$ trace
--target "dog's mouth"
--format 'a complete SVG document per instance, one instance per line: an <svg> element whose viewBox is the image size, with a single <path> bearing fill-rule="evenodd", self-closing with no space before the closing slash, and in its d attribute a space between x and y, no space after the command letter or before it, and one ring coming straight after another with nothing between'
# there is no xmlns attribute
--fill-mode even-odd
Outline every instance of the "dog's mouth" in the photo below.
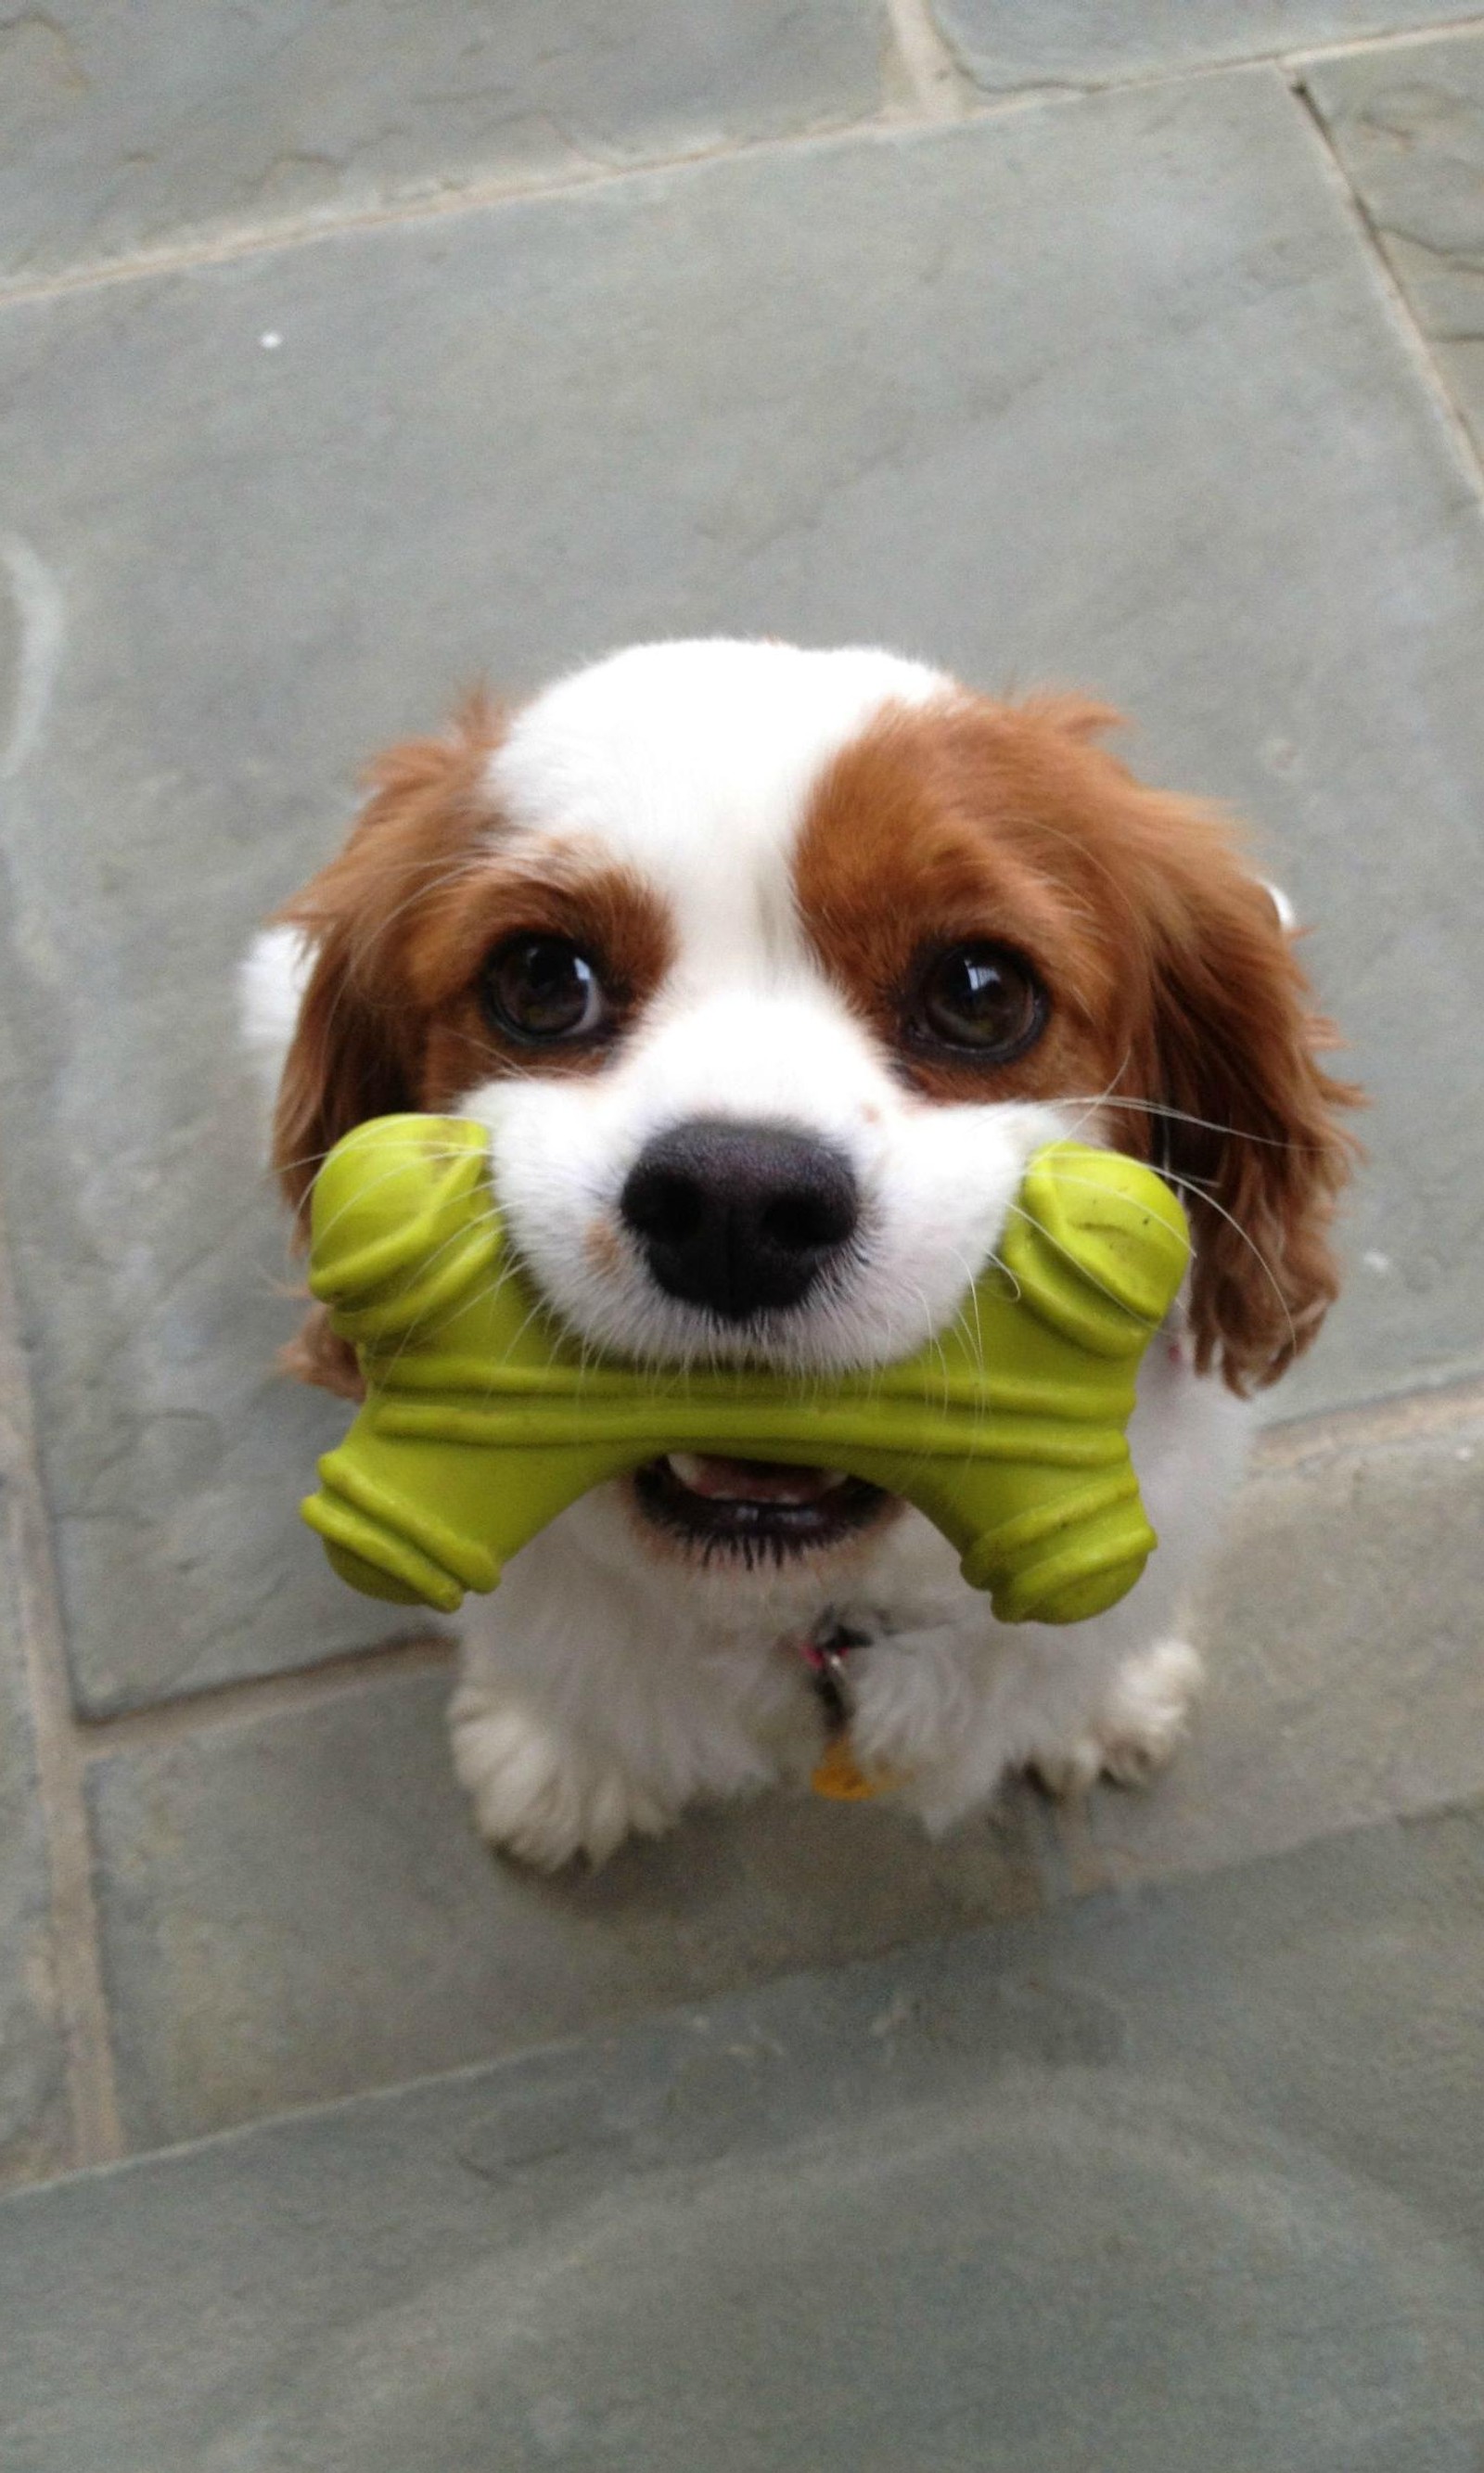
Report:
<svg viewBox="0 0 1484 2473"><path fill-rule="evenodd" d="M879 1518L893 1499L878 1487L836 1470L680 1453L647 1462L634 1473L632 1489L644 1524L698 1550L706 1562L723 1555L749 1568L763 1560L778 1561L836 1545Z"/></svg>

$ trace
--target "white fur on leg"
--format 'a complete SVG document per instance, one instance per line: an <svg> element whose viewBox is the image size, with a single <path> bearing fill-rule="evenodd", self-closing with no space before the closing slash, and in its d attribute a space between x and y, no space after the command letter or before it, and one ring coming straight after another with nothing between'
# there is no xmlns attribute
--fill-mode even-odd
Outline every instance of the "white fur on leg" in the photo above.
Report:
<svg viewBox="0 0 1484 2473"><path fill-rule="evenodd" d="M858 1613L848 1599L844 1620L885 1634L852 1655L853 1739L864 1765L905 1776L893 1798L937 1835L989 1806L1007 1774L1031 1766L1068 1792L1107 1769L1130 1782L1152 1775L1178 1744L1199 1671L1198 1660L1179 1634L1180 1606L1189 1592L1241 1469L1252 1412L1212 1381L1196 1379L1182 1352L1157 1344L1145 1360L1130 1439L1147 1510L1162 1544L1135 1591L1103 1615L1068 1627L995 1624L985 1604L958 1582L932 1597L893 1564L921 1533L914 1514L898 1524L879 1567L863 1575Z"/></svg>
<svg viewBox="0 0 1484 2473"><path fill-rule="evenodd" d="M1146 1784L1178 1748L1200 1674L1199 1659L1186 1643L1172 1636L1136 1653L1089 1625L1082 1639L1046 1649L1044 1633L1007 1637L987 1632L982 1622L972 1628L949 1626L884 1638L854 1657L851 1743L863 1766L901 1778L893 1797L937 1836L990 1803L1008 1773L1028 1766L1059 1795L1084 1791L1102 1773L1127 1785Z"/></svg>
<svg viewBox="0 0 1484 2473"><path fill-rule="evenodd" d="M579 1854L599 1861L629 1835L661 1833L688 1805L754 1794L817 1755L821 1723L802 1662L778 1650L777 1615L729 1633L697 1607L695 1578L641 1560L619 1489L609 1487L582 1499L512 1560L495 1594L468 1601L463 1621L463 1679L449 1708L455 1764L486 1838L536 1864L554 1869Z"/></svg>
<svg viewBox="0 0 1484 2473"><path fill-rule="evenodd" d="M1052 1750L1037 1752L1027 1764L1048 1791L1062 1798L1083 1794L1103 1775L1127 1788L1146 1786L1170 1761L1188 1729L1190 1710L1202 1679L1201 1660L1192 1646L1181 1638L1163 1638L1118 1669L1111 1692L1085 1734Z"/></svg>
<svg viewBox="0 0 1484 2473"><path fill-rule="evenodd" d="M455 1774L470 1796L479 1832L490 1843L540 1868L554 1870L580 1855L600 1862L630 1834L659 1835L677 1817L612 1758L595 1754L514 1688L466 1683L456 1691L449 1711Z"/></svg>
<svg viewBox="0 0 1484 2473"><path fill-rule="evenodd" d="M693 1802L734 1798L807 1773L821 1744L821 1717L801 1659L785 1645L826 1613L870 1638L850 1659L853 1745L863 1763L903 1777L891 1798L936 1835L988 1808L1006 1776L1030 1765L1065 1792L1106 1770L1129 1781L1150 1776L1178 1744L1200 1667L1179 1632L1179 1613L1239 1471L1250 1412L1162 1349L1146 1361L1132 1438L1146 1502L1162 1543L1137 1590L1104 1615L1073 1627L1000 1626L959 1576L954 1552L916 1511L902 1514L845 1571L813 1579L805 1569L730 1585L646 1558L613 1487L584 1499L512 1561L498 1593L465 1609L463 1684L452 1710L456 1765L487 1838L549 1869L583 1852L597 1861L632 1831L658 1832Z"/></svg>

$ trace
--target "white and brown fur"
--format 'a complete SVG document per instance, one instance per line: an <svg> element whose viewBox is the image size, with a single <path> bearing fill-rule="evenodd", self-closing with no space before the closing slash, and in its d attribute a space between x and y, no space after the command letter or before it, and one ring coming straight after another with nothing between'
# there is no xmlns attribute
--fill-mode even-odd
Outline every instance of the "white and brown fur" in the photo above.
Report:
<svg viewBox="0 0 1484 2473"><path fill-rule="evenodd" d="M1029 1765L1059 1789L1147 1774L1175 1747L1200 1670L1180 1610L1242 1466L1251 1393L1277 1379L1313 1337L1337 1286L1327 1229L1352 1149L1339 1114L1354 1094L1328 1075L1291 936L1223 821L1195 804L1143 787L1097 741L1115 716L1070 697L999 705L888 653L718 640L636 647L562 682L508 718L474 701L444 734L385 755L351 837L258 942L246 970L248 1025L277 1084L275 1164L300 1216L324 1151L361 1118L408 1108L469 1115L489 1127L495 1189L522 1261L562 1316L593 1346L636 1357L856 1368L908 1355L949 1322L1005 1225L1028 1156L1068 1132L1155 1159L1190 1208L1197 1246L1187 1292L1142 1371L1133 1453L1161 1547L1136 1591L1112 1612L1075 1628L999 1627L927 1522L898 1503L829 1547L755 1559L691 1551L647 1519L630 1483L583 1500L515 1559L497 1593L467 1607L452 1727L455 1765L489 1840L546 1867L671 1825L687 1805L806 1778L826 1723L795 1642L834 1618L869 1636L849 1662L856 1750L906 1781L895 1798L936 1832L987 1806L1007 1772ZM658 1285L618 1207L627 1176L652 1136L694 1117L780 1127L817 1139L849 1163L860 1195L860 1230L835 1276L790 1309L726 1324ZM923 952L983 936L1026 956L1048 998L1043 1033L1004 1067L928 1052L902 1033L903 994ZM597 959L613 1011L605 1039L537 1053L505 1041L478 998L485 957L515 931L562 935ZM313 1315L291 1354L296 1373L354 1395L354 1361Z"/></svg>

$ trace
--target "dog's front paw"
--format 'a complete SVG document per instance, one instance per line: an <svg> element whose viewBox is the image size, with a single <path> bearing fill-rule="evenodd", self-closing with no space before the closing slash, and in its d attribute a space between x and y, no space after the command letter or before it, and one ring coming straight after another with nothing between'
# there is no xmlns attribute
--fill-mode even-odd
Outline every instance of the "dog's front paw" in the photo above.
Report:
<svg viewBox="0 0 1484 2473"><path fill-rule="evenodd" d="M456 1691L449 1711L454 1770L471 1799L479 1832L494 1847L541 1869L555 1870L578 1856L602 1862L629 1834L659 1835L676 1817L646 1787L626 1772L614 1759L593 1752L524 1696L484 1685L465 1684Z"/></svg>
<svg viewBox="0 0 1484 2473"><path fill-rule="evenodd" d="M1110 1695L1086 1731L1066 1743L1036 1753L1027 1765L1049 1793L1064 1799L1084 1794L1101 1776L1126 1788L1144 1788L1168 1764L1187 1731L1191 1707L1203 1677L1200 1658L1187 1642L1168 1637L1121 1667Z"/></svg>

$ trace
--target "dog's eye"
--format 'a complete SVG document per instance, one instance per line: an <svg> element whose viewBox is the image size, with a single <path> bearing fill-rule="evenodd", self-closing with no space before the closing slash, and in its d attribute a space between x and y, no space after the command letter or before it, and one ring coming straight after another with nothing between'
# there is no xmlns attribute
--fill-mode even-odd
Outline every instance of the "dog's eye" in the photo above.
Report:
<svg viewBox="0 0 1484 2473"><path fill-rule="evenodd" d="M533 934L515 937L495 950L485 964L479 990L485 1010L494 1028L527 1041L554 1041L591 1037L607 1027L612 1010L595 965L578 947L562 937Z"/></svg>
<svg viewBox="0 0 1484 2473"><path fill-rule="evenodd" d="M920 974L905 1026L915 1043L954 1048L983 1063L1008 1063L1031 1046L1044 1027L1048 1010L1047 999L1030 965L1013 950L987 941L958 945L932 955Z"/></svg>

